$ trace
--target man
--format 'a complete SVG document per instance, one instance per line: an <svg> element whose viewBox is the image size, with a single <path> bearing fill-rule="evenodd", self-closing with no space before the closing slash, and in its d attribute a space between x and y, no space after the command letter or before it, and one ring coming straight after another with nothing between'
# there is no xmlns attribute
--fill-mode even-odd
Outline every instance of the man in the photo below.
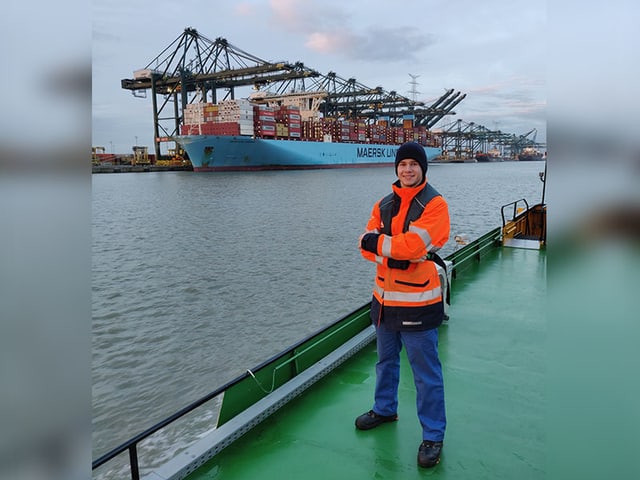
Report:
<svg viewBox="0 0 640 480"><path fill-rule="evenodd" d="M418 450L418 464L423 467L434 467L440 460L446 425L443 378L438 353L438 328L444 317L443 295L434 255L448 240L450 228L448 206L445 200L428 182L426 176L428 165L424 148L418 143L410 142L401 145L396 154L395 167L398 179L392 186L393 193L385 197L375 204L365 232L359 239L360 250L364 258L376 263L377 268L371 307L371 319L376 329L378 360L376 364L376 382L373 409L356 418L356 427L361 430L372 429L384 423L397 421L398 391L401 347L405 346L413 374L417 397L417 414L422 427L422 441Z"/></svg>

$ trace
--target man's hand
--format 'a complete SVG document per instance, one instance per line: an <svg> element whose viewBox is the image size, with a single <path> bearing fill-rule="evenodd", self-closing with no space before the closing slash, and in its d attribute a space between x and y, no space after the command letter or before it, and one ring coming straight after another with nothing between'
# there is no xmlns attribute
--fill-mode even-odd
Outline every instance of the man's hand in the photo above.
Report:
<svg viewBox="0 0 640 480"><path fill-rule="evenodd" d="M378 239L380 235L379 233L366 233L360 237L360 246L363 250L368 251L377 255L377 247Z"/></svg>

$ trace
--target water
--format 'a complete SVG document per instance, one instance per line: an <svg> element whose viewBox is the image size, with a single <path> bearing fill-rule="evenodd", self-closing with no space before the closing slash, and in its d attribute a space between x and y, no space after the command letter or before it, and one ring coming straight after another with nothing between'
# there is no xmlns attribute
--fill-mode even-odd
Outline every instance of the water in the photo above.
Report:
<svg viewBox="0 0 640 480"><path fill-rule="evenodd" d="M92 269L93 337L93 458L97 457L306 336L369 301L375 267L361 258L356 245L375 202L389 192L394 178L392 168L199 174L184 172L93 175L93 264ZM455 249L455 234L472 239L501 224L500 206L523 197L531 204L541 200L543 161L429 165L429 179L450 203L451 239L442 251L443 257ZM148 448L157 455L169 446L175 447L184 431L171 438L155 439ZM195 423L211 425L214 411L205 411Z"/></svg>

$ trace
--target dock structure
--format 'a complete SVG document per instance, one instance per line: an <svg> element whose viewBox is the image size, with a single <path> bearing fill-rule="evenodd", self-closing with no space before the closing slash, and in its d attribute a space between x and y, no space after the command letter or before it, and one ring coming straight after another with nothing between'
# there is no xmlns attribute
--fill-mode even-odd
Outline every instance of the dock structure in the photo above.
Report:
<svg viewBox="0 0 640 480"><path fill-rule="evenodd" d="M537 129L533 128L527 133L520 135L489 129L473 122L465 122L460 118L443 127L437 134L442 141L443 161L458 162L473 161L480 152L485 154L493 149L498 149L501 153L501 160L517 160L519 154L526 148L545 149L547 144L536 142Z"/></svg>

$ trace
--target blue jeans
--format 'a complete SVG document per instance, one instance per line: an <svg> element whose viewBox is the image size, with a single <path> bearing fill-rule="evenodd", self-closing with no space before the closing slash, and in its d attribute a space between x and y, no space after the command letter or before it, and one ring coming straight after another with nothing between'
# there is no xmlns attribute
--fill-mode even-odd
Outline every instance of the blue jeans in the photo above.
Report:
<svg viewBox="0 0 640 480"><path fill-rule="evenodd" d="M446 427L446 421L442 370L438 355L438 335L437 328L423 331L400 332L389 330L382 323L377 329L377 342L378 360L376 364L376 381L374 411L381 415L393 415L397 413L398 403L398 391L400 371L400 352L404 343L413 374L416 391L416 401L418 417L423 431L423 440L443 441Z"/></svg>

